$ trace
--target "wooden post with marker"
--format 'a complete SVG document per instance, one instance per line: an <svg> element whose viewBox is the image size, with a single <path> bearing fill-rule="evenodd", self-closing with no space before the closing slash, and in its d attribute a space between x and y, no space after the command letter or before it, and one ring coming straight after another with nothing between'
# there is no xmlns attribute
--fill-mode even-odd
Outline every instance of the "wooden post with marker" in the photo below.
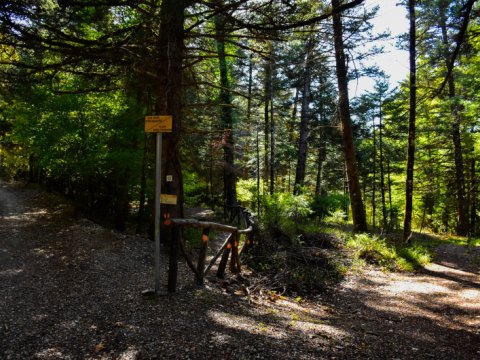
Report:
<svg viewBox="0 0 480 360"><path fill-rule="evenodd" d="M208 246L210 227L205 227L202 231L200 248L199 257L197 265L197 269L198 273L202 275L200 282L201 283L203 284L206 257Z"/></svg>
<svg viewBox="0 0 480 360"><path fill-rule="evenodd" d="M162 116L145 116L144 130L148 133L155 133L156 137L156 150L155 173L155 201L154 238L155 242L154 249L154 292L156 295L160 295L161 285L161 281L160 270L161 266L160 261L160 238L161 216L161 193L162 171L162 132L171 132L173 127L172 115L164 115Z"/></svg>

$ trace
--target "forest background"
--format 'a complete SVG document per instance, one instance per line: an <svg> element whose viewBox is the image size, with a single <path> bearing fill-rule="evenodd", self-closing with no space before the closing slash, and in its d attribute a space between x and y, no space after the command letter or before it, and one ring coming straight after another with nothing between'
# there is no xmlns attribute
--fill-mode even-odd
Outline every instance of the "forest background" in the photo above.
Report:
<svg viewBox="0 0 480 360"><path fill-rule="evenodd" d="M478 139L479 6L472 0L405 2L410 11L410 33L396 38L373 33L372 21L378 9L366 7L363 0L345 1L150 0L4 1L0 6L0 171L3 178L26 178L72 198L85 215L111 223L123 231L133 219L139 232L145 231L151 223L154 199L155 138L144 133L143 122L146 115L174 115L174 132L164 135L164 173L173 176L167 190L180 199L171 216L182 217L184 207L204 206L221 212L240 203L252 210L267 233L292 239L319 222L352 223L355 231L377 230L383 233L406 229L405 241L411 237L410 229L478 236ZM380 40L386 39L410 51L410 76L396 88L390 88L388 77L368 60L382 51ZM347 84L365 75L376 81L373 90L351 98ZM413 197L409 208L408 184L412 185ZM407 182L407 162L414 180ZM412 225L403 220L410 211Z"/></svg>

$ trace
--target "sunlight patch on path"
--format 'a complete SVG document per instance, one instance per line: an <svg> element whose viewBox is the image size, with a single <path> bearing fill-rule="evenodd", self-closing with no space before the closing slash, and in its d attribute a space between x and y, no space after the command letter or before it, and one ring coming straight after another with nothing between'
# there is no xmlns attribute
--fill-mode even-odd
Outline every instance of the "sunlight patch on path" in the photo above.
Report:
<svg viewBox="0 0 480 360"><path fill-rule="evenodd" d="M411 279L406 279L401 281L396 281L383 286L381 291L386 291L390 293L397 294L404 293L431 294L445 294L449 291L448 287L441 285L437 284L433 284L427 280L421 281L411 281Z"/></svg>
<svg viewBox="0 0 480 360"><path fill-rule="evenodd" d="M370 307L379 311L392 314L399 313L410 317L430 319L441 325L454 329L468 328L474 329L480 325L480 282L479 276L465 271L444 266L434 263L425 268L428 273L420 274L384 273L375 270L369 271L365 281L348 286L353 292L363 292L365 299L365 304Z"/></svg>
<svg viewBox="0 0 480 360"><path fill-rule="evenodd" d="M0 270L0 276L13 276L18 275L24 271L24 269L7 269L5 270Z"/></svg>
<svg viewBox="0 0 480 360"><path fill-rule="evenodd" d="M213 321L226 327L237 331L242 330L254 334L258 334L260 333L278 339L284 339L287 335L285 331L271 323L267 324L260 321L257 322L246 316L241 316L229 313L222 311L217 311L213 310L209 311L208 315Z"/></svg>

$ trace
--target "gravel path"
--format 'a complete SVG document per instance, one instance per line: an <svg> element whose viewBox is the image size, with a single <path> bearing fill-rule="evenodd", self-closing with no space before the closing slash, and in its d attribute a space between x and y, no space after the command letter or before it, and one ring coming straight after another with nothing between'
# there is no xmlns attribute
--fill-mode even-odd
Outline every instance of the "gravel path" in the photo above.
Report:
<svg viewBox="0 0 480 360"><path fill-rule="evenodd" d="M176 294L152 298L143 296L142 291L152 287L153 243L141 237L118 234L84 219L75 217L71 208L55 197L36 190L26 189L0 183L0 359L356 359L480 359L480 280L478 268L479 248L442 247L438 261L417 274L388 274L372 269L361 274L351 275L338 288L311 301L290 299L267 293L257 293L245 296L224 289L232 289L224 282L209 282L203 289L192 283L193 276L181 261L179 290Z"/></svg>

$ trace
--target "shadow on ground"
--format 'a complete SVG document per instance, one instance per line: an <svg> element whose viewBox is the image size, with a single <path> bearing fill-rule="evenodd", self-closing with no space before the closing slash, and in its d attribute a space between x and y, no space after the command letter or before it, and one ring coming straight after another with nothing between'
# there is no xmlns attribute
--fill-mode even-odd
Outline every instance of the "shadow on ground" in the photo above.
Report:
<svg viewBox="0 0 480 360"><path fill-rule="evenodd" d="M417 274L387 274L374 270L363 275L351 276L338 288L309 302L262 294L253 294L248 297L229 294L213 282L201 289L192 283L193 276L182 262L180 267L179 290L176 294L151 298L142 296L142 291L152 286L153 244L146 239L114 233L87 220L71 218L34 205L35 193L19 196L12 190L1 188L0 194L5 200L0 206L5 209L17 201L16 210L2 210L0 220L0 296L2 303L0 310L0 359L96 359L309 359L472 359L480 357L478 274L457 269L458 273L443 272L441 268L427 269Z"/></svg>

